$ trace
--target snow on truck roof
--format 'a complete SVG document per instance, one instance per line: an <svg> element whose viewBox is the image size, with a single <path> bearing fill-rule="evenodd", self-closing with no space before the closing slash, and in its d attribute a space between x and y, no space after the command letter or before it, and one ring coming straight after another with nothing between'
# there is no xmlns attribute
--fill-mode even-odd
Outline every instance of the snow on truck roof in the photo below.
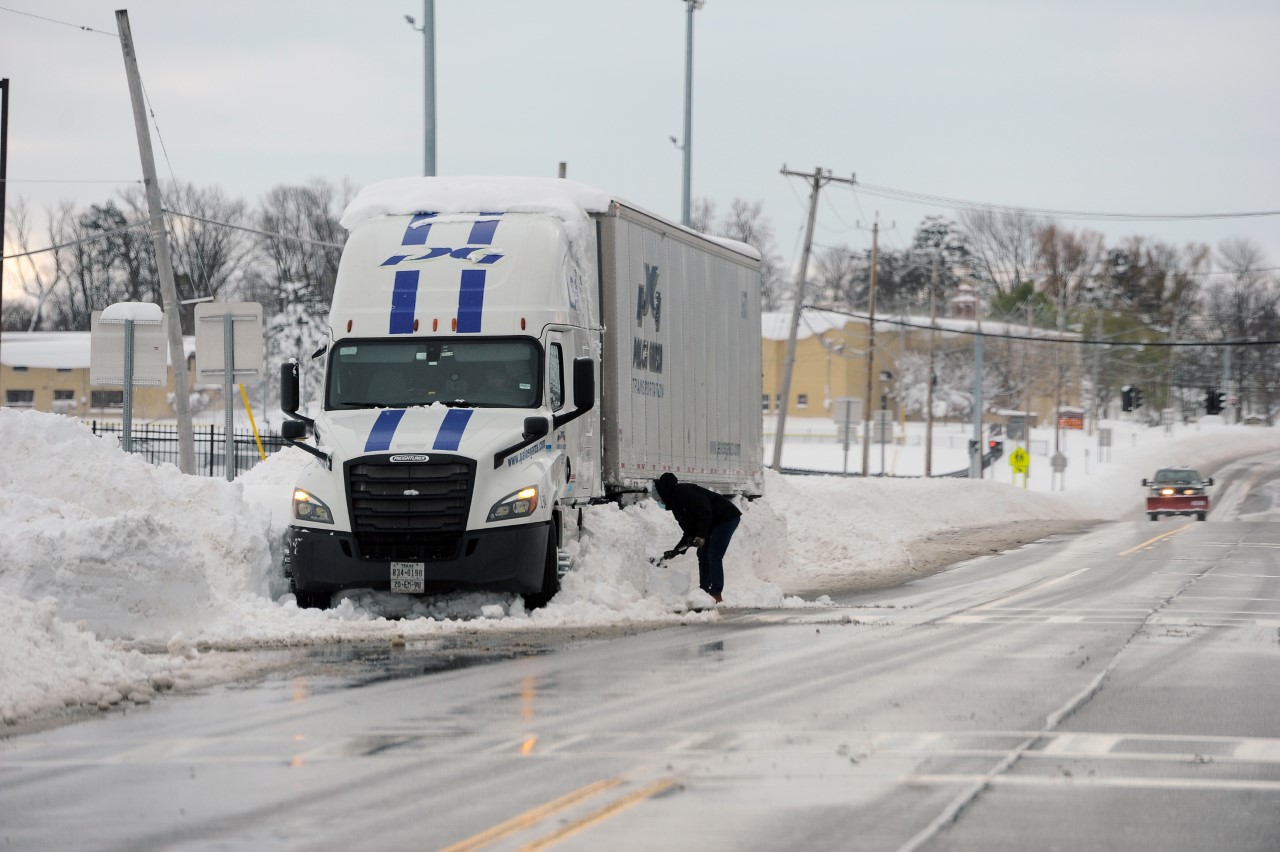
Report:
<svg viewBox="0 0 1280 852"><path fill-rule="evenodd" d="M581 220L589 213L606 212L612 200L609 195L593 188L567 179L529 177L412 177L383 181L362 189L346 208L339 223L349 230L365 220L386 215L405 215L423 212L443 214L486 212L515 212L544 213L568 222Z"/></svg>
<svg viewBox="0 0 1280 852"><path fill-rule="evenodd" d="M339 222L345 229L351 230L362 222L382 216L430 212L441 214L476 213L537 213L549 215L562 221L573 231L592 213L608 213L611 203L616 202L655 218L661 218L639 206L584 184L561 178L473 176L469 177L413 177L385 180L362 189L348 205ZM741 242L689 230L693 233L752 258L761 259L755 248Z"/></svg>

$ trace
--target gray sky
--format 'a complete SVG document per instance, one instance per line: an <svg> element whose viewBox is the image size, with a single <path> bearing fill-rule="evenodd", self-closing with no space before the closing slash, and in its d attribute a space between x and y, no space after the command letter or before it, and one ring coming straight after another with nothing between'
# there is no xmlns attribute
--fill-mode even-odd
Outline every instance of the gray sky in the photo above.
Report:
<svg viewBox="0 0 1280 852"><path fill-rule="evenodd" d="M736 197L763 202L782 256L798 259L808 187L778 170L826 168L869 184L964 200L1063 210L1179 214L1280 210L1280 117L1275 89L1280 78L1280 4L1272 0L896 0L709 0L695 16L692 194L727 206ZM127 4L143 78L168 156L156 145L161 176L221 188L252 203L271 186L319 177L357 184L421 173L423 162L423 39L402 18L422 15L422 0L216 0L0 0L0 77L10 78L9 191L40 207L61 199L102 202L115 191L112 184L48 182L138 179L141 171L113 9ZM683 0L436 0L439 174L553 175L563 159L570 176L678 220L682 159L668 138L682 136L686 15ZM925 215L956 216L955 210L887 199L831 185L818 212L817 243L869 247L869 221L879 212L886 247L902 248ZM1187 222L1062 220L1065 226L1103 231L1111 240L1136 233L1172 242L1251 238L1280 266L1280 216ZM75 24L73 28L6 9Z"/></svg>

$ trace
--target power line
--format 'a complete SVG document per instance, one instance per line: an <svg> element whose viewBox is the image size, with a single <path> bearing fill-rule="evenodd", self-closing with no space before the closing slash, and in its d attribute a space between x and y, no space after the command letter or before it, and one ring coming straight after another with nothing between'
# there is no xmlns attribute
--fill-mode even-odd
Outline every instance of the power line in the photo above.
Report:
<svg viewBox="0 0 1280 852"><path fill-rule="evenodd" d="M16 254L3 255L2 260L8 260L31 256L70 247L87 242L95 241L141 227L146 227L150 224L144 220L126 226L76 240L39 249Z"/></svg>
<svg viewBox="0 0 1280 852"><path fill-rule="evenodd" d="M1120 347L1147 347L1170 348L1184 347L1253 346L1280 345L1280 339L1256 340L1178 341L1118 341L1110 339L1092 339L1025 335L999 334L966 329L946 328L901 320L893 320L876 317L874 322L919 329L941 331L946 333L974 336L981 334L984 338L1078 345L1102 345ZM806 309L823 311L865 320L871 319L867 314L833 308L822 308L812 305L804 305Z"/></svg>
<svg viewBox="0 0 1280 852"><path fill-rule="evenodd" d="M169 215L203 222L268 237L293 241L326 248L337 249L343 248L342 244L309 239L297 236L266 231L166 209L163 212ZM148 221L140 221L123 227L80 239L22 253L3 255L0 259L7 260L36 255L74 246L79 244L98 240L137 228L150 226Z"/></svg>
<svg viewBox="0 0 1280 852"><path fill-rule="evenodd" d="M99 184L142 183L137 179L28 179L8 178L6 179L0 179L0 183L62 183L85 184Z"/></svg>
<svg viewBox="0 0 1280 852"><path fill-rule="evenodd" d="M21 10L0 6L0 11L8 12L33 18L52 23L70 27L92 33L106 35L114 38L118 38L118 34L99 30L92 27L72 23L39 15Z"/></svg>
<svg viewBox="0 0 1280 852"><path fill-rule="evenodd" d="M344 244L316 240L290 235L266 231L175 211L166 209L165 212L171 215L204 222L264 236L294 241L327 248L342 249Z"/></svg>
<svg viewBox="0 0 1280 852"><path fill-rule="evenodd" d="M1065 219L1138 221L1181 221L1208 220L1280 216L1280 210L1262 211L1194 213L1184 214L1095 212L1057 209L973 201L858 182L857 187L866 193L894 200L911 202L953 209L984 209L1001 212L1023 212Z"/></svg>

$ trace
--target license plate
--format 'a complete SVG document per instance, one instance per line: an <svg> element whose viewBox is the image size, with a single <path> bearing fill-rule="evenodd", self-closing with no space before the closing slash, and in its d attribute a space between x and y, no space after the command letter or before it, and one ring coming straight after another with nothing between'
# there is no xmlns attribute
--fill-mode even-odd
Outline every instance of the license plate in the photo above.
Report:
<svg viewBox="0 0 1280 852"><path fill-rule="evenodd" d="M398 593L423 593L425 589L425 568L424 563L392 562L390 566L390 591Z"/></svg>

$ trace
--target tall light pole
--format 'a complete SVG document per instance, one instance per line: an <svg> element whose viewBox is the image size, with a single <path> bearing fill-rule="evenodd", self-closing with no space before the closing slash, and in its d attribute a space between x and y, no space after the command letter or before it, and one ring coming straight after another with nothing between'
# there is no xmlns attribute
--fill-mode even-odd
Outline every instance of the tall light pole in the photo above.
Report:
<svg viewBox="0 0 1280 852"><path fill-rule="evenodd" d="M683 144L680 146L683 154L682 192L682 224L691 227L691 132L692 86L693 20L694 11L703 7L705 0L682 0L687 7L686 51L684 117Z"/></svg>
<svg viewBox="0 0 1280 852"><path fill-rule="evenodd" d="M416 30L423 33L424 37L424 176L436 176L436 113L434 21L434 0L424 0L423 24L420 28L412 15L404 15L406 21Z"/></svg>

